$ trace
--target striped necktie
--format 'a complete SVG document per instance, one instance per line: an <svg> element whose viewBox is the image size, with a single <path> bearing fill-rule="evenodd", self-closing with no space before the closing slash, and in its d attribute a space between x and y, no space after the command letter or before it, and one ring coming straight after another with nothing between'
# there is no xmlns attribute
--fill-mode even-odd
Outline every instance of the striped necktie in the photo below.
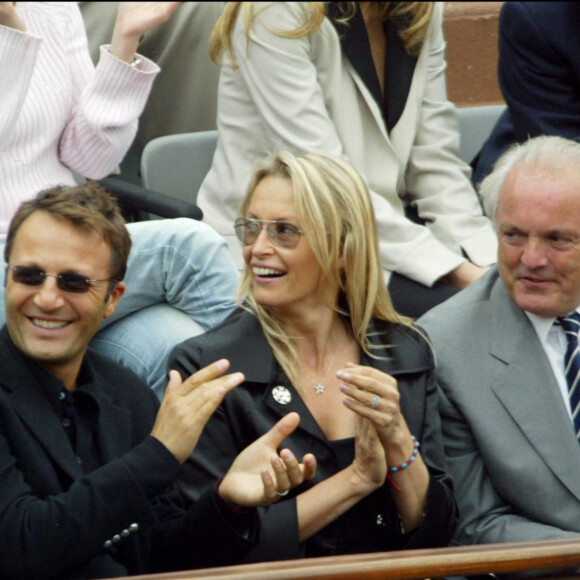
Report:
<svg viewBox="0 0 580 580"><path fill-rule="evenodd" d="M573 422L575 431L577 438L580 438L580 355L578 339L578 335L580 331L580 314L575 311L567 315L558 319L564 329L567 340L567 349L564 357L565 375L567 381Z"/></svg>

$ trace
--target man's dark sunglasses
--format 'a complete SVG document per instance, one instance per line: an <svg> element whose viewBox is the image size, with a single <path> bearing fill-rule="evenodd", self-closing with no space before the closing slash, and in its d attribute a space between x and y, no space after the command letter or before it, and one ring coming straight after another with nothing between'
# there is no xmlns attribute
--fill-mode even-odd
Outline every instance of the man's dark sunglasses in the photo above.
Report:
<svg viewBox="0 0 580 580"><path fill-rule="evenodd" d="M58 287L63 291L74 293L85 293L89 291L93 284L100 282L105 282L118 283L118 281L111 279L91 279L76 273L66 273L54 274L48 273L37 267L29 266L7 266L6 269L12 271L12 279L18 283L30 286L39 286L43 284L46 277L52 277L56 278Z"/></svg>

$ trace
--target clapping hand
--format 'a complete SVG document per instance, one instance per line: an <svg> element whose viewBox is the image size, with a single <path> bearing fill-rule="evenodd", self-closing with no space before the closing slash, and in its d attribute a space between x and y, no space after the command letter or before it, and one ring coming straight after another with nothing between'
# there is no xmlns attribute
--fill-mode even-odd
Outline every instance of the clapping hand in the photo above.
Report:
<svg viewBox="0 0 580 580"><path fill-rule="evenodd" d="M396 379L380 370L365 366L348 363L347 368L338 372L337 376L343 383L341 390L348 398L344 401L346 405L360 416L369 420L375 425L380 438L384 445L400 432L405 432L405 422L400 409L400 396Z"/></svg>
<svg viewBox="0 0 580 580"><path fill-rule="evenodd" d="M353 471L359 478L362 483L371 491L380 487L384 484L387 476L387 463L384 449L379 438L377 430L373 423L366 419L358 417L355 438L355 457L352 464Z"/></svg>
<svg viewBox="0 0 580 580"><path fill-rule="evenodd" d="M135 54L141 37L154 27L169 20L181 2L120 2L112 38L110 52L117 57L129 63L133 62Z"/></svg>
<svg viewBox="0 0 580 580"><path fill-rule="evenodd" d="M170 371L170 379L151 434L162 442L176 458L182 464L191 454L197 443L205 425L222 400L226 393L240 384L244 379L244 375L240 372L222 376L229 367L229 361L222 359L199 370L186 380L182 381L177 371Z"/></svg>
<svg viewBox="0 0 580 580"><path fill-rule="evenodd" d="M277 450L283 440L295 430L299 423L299 414L290 413L279 421L265 434L243 450L237 457L220 484L218 491L224 501L233 506L253 507L266 506L278 500L291 489L314 476L316 469L316 460L312 454L305 454L300 465L289 449L283 449L278 455Z"/></svg>

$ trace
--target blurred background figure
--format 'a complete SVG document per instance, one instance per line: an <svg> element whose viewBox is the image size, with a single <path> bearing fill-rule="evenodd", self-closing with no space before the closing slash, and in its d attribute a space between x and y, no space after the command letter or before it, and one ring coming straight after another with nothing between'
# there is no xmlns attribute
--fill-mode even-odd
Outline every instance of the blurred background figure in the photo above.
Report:
<svg viewBox="0 0 580 580"><path fill-rule="evenodd" d="M157 137L172 134L216 129L217 93L219 69L209 58L209 40L211 32L226 2L184 2L172 19L146 33L139 45L139 53L156 62L161 67L161 73L157 79L140 120L139 129L133 145L122 164L122 178L139 184L139 163L142 150L149 141ZM109 41L114 25L118 2L81 2L80 7L87 33L90 52L94 63L98 62L99 47Z"/></svg>
<svg viewBox="0 0 580 580"><path fill-rule="evenodd" d="M578 141L580 137L580 62L578 58L580 51L580 5L575 2L506 2L501 9L499 24L499 44L498 77L502 93L508 108L497 123L491 135L474 161L473 183L478 185L491 170L496 160L512 143L521 143L532 137L543 135L555 135Z"/></svg>
<svg viewBox="0 0 580 580"><path fill-rule="evenodd" d="M231 226L255 165L270 153L281 150L328 153L349 160L369 184L377 218L382 265L396 308L406 314L416 316L478 278L495 259L497 239L470 183L469 167L459 159L457 118L452 104L446 98L442 4L416 2L368 3L228 3L212 35L212 58L222 63L218 107L219 140L212 167L200 189L198 200L206 221L228 240L235 263L240 269L243 261Z"/></svg>

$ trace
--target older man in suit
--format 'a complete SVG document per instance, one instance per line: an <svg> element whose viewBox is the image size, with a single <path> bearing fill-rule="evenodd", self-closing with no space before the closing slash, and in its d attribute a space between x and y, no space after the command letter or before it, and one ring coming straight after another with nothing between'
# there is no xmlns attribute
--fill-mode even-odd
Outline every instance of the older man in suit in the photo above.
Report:
<svg viewBox="0 0 580 580"><path fill-rule="evenodd" d="M461 543L505 542L576 536L580 533L580 447L574 420L577 403L567 384L577 379L573 351L577 346L577 321L573 332L568 321L580 308L580 144L557 137L539 137L515 146L503 156L481 186L499 238L498 266L477 283L425 315L418 323L427 331L436 352L443 426L450 469L454 477L461 516L456 538Z"/></svg>

